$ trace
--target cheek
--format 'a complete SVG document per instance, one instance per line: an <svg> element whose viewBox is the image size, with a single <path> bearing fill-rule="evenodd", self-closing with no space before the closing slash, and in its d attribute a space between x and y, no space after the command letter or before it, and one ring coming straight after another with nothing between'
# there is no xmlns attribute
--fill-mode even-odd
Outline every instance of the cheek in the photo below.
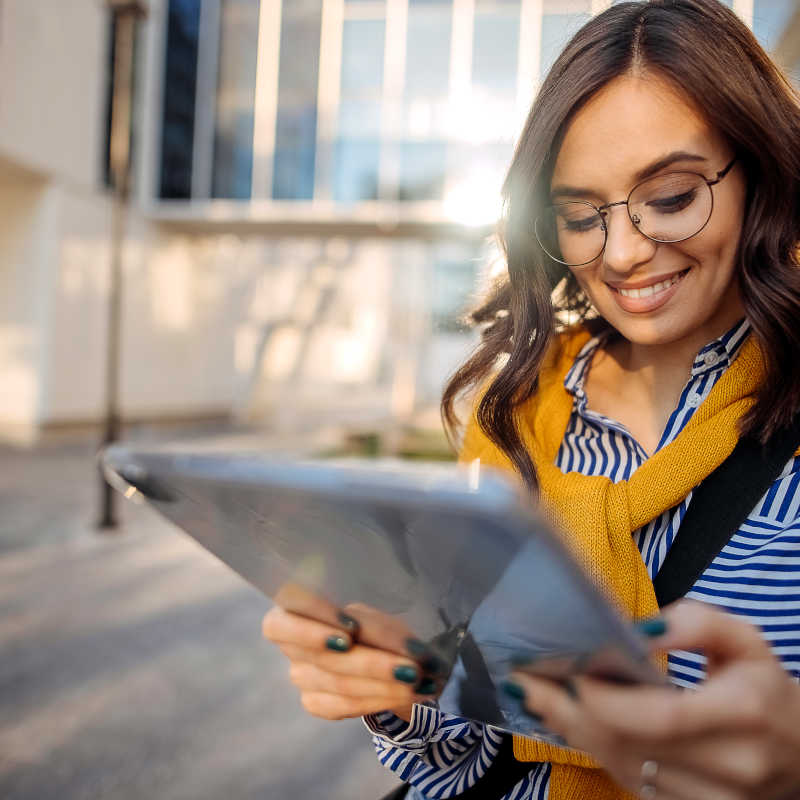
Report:
<svg viewBox="0 0 800 800"><path fill-rule="evenodd" d="M687 251L694 251L698 260L710 266L715 262L718 269L727 272L734 268L742 233L744 214L744 187L737 185L732 193L716 199L713 213L706 227L696 238L685 243Z"/></svg>
<svg viewBox="0 0 800 800"><path fill-rule="evenodd" d="M599 271L597 267L584 267L580 269L568 268L572 275L582 290L587 293L591 291L591 286L600 282Z"/></svg>
<svg viewBox="0 0 800 800"><path fill-rule="evenodd" d="M688 241L681 247L682 252L700 267L700 278L709 286L722 287L728 285L733 278L736 270L737 253L741 236L741 227L737 226L720 226L710 227L702 232L696 239Z"/></svg>

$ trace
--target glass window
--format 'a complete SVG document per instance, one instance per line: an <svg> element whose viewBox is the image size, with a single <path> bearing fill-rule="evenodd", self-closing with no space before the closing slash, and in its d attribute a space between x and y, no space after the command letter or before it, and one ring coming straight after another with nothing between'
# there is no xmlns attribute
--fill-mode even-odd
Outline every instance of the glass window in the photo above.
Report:
<svg viewBox="0 0 800 800"><path fill-rule="evenodd" d="M254 103L258 39L259 0L222 0L220 12L220 36L212 196L218 198L248 199L251 195L253 148Z"/></svg>
<svg viewBox="0 0 800 800"><path fill-rule="evenodd" d="M334 153L335 161L333 195L337 203L355 203L359 201L378 199L378 176L380 152L380 142L376 139L338 139Z"/></svg>
<svg viewBox="0 0 800 800"><path fill-rule="evenodd" d="M200 16L200 0L169 0L168 12L161 150L160 197L166 199L190 199L191 189L198 44Z"/></svg>
<svg viewBox="0 0 800 800"><path fill-rule="evenodd" d="M272 195L276 199L299 200L311 200L313 195L317 121L317 97L320 45L322 0L286 0L283 4L280 41L279 82Z"/></svg>
<svg viewBox="0 0 800 800"><path fill-rule="evenodd" d="M472 84L475 89L514 95L516 88L519 42L519 31L520 11L519 0L500 3L489 0L480 0L476 5L474 26L472 72Z"/></svg>
<svg viewBox="0 0 800 800"><path fill-rule="evenodd" d="M753 19L753 30L760 43L769 51L774 50L778 44L784 31L798 7L796 0L754 0Z"/></svg>
<svg viewBox="0 0 800 800"><path fill-rule="evenodd" d="M342 59L337 141L334 150L333 198L336 202L347 203L377 199L380 155L380 135L384 56L385 24L385 9L381 6L376 6L376 18L345 19L342 32Z"/></svg>
<svg viewBox="0 0 800 800"><path fill-rule="evenodd" d="M447 124L452 23L452 0L409 0L407 31L403 109L403 125L399 147L399 174L398 199L408 201L442 199L447 157Z"/></svg>
<svg viewBox="0 0 800 800"><path fill-rule="evenodd" d="M400 149L400 183L397 198L402 201L419 201L443 198L444 183L447 164L447 142L427 140L425 141L407 141L402 143Z"/></svg>
<svg viewBox="0 0 800 800"><path fill-rule="evenodd" d="M450 46L452 22L452 5L450 1L426 2L422 0L411 0L408 12L405 75L405 91L408 99L422 97L428 98L437 97L447 93L449 86Z"/></svg>
<svg viewBox="0 0 800 800"><path fill-rule="evenodd" d="M446 217L465 224L489 224L498 218L500 207L500 189L519 127L517 108L517 79L520 31L520 0L476 0L472 46L471 75L471 91L465 103L458 97L449 133L448 160L443 210Z"/></svg>
<svg viewBox="0 0 800 800"><path fill-rule="evenodd" d="M541 52L540 61L540 78L544 79L558 56L574 34L591 18L590 2L563 0L551 0L544 3L544 13L542 19Z"/></svg>
<svg viewBox="0 0 800 800"><path fill-rule="evenodd" d="M350 19L344 21L342 35L342 60L341 89L343 95L350 95L358 92L373 91L380 91L383 84L385 19Z"/></svg>

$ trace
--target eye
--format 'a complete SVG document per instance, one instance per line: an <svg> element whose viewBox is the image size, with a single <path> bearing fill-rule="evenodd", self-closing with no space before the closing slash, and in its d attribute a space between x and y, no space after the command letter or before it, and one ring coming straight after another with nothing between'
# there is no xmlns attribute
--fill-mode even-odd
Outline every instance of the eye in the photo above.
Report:
<svg viewBox="0 0 800 800"><path fill-rule="evenodd" d="M561 229L568 232L577 233L586 232L596 228L602 224L602 220L599 214L595 213L578 213L560 214L559 219Z"/></svg>
<svg viewBox="0 0 800 800"><path fill-rule="evenodd" d="M697 190L693 188L682 193L664 197L659 197L651 198L646 201L647 206L663 213L676 213L690 206L695 199L697 194Z"/></svg>

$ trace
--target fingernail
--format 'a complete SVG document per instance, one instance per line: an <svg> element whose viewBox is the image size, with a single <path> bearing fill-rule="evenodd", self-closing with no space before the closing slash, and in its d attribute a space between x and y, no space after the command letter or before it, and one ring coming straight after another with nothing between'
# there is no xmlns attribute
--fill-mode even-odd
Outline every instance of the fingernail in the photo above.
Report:
<svg viewBox="0 0 800 800"><path fill-rule="evenodd" d="M352 635L356 635L359 629L359 622L344 612L339 612L338 619L341 625Z"/></svg>
<svg viewBox="0 0 800 800"><path fill-rule="evenodd" d="M501 685L501 688L504 693L513 699L520 701L524 700L526 695L524 688L514 681L508 680L504 680Z"/></svg>
<svg viewBox="0 0 800 800"><path fill-rule="evenodd" d="M426 655L430 652L428 646L420 640L413 638L408 638L405 643L408 651L411 655L418 656Z"/></svg>
<svg viewBox="0 0 800 800"><path fill-rule="evenodd" d="M578 691L577 686L573 679L567 678L563 683L563 687L570 698L574 700L578 700Z"/></svg>
<svg viewBox="0 0 800 800"><path fill-rule="evenodd" d="M433 694L437 691L437 687L436 682L429 678L427 678L422 680L415 690L417 694L422 695L428 695Z"/></svg>
<svg viewBox="0 0 800 800"><path fill-rule="evenodd" d="M393 673L394 677L399 681L410 684L413 684L417 682L419 678L419 674L416 667L408 665L400 665L394 668Z"/></svg>
<svg viewBox="0 0 800 800"><path fill-rule="evenodd" d="M345 637L334 634L328 637L325 643L328 649L339 652L344 652L348 651L350 647L350 643Z"/></svg>
<svg viewBox="0 0 800 800"><path fill-rule="evenodd" d="M647 619L639 620L634 624L641 634L649 638L655 638L661 636L667 632L667 623L662 617L654 617Z"/></svg>

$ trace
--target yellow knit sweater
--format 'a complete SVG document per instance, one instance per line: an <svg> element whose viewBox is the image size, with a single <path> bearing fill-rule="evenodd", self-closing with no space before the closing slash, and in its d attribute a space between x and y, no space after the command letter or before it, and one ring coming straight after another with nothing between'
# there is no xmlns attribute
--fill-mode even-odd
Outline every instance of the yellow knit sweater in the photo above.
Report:
<svg viewBox="0 0 800 800"><path fill-rule="evenodd" d="M540 373L538 393L518 409L519 426L524 443L533 460L541 487L542 512L565 533L567 544L590 575L627 617L642 618L659 612L653 586L631 533L679 503L731 453L738 439L737 421L754 404L754 393L764 375L761 353L753 335L748 338L739 354L683 430L673 441L649 458L629 479L615 484L605 477L562 472L554 463L572 411L573 399L563 386L564 377L591 334L582 329L560 336ZM548 761L553 764L549 797L553 800L619 800L633 797L612 781L587 754L518 736L514 738L514 754L519 761ZM482 433L473 417L467 428L460 461L480 459L480 464L512 469L509 459Z"/></svg>

